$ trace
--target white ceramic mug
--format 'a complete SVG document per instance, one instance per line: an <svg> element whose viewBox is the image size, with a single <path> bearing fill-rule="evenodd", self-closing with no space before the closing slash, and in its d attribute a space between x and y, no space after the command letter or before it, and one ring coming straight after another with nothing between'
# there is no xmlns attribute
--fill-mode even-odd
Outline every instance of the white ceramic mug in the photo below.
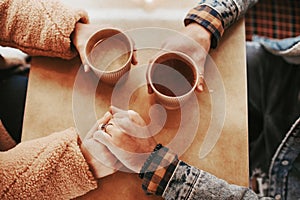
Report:
<svg viewBox="0 0 300 200"><path fill-rule="evenodd" d="M115 84L124 74L130 70L131 66L131 62L133 54L133 45L131 39L125 33L120 30L116 28L106 28L98 31L93 34L88 40L85 46L85 59L87 63L92 70L100 79L102 81L109 84Z"/></svg>
<svg viewBox="0 0 300 200"><path fill-rule="evenodd" d="M148 67L146 76L147 80L148 88L148 93L154 93L156 100L162 104L165 108L173 110L181 107L190 97L195 90L197 86L199 80L199 76L198 69L195 63L190 57L183 53L175 51L171 51L167 52L164 52L157 54Z"/></svg>

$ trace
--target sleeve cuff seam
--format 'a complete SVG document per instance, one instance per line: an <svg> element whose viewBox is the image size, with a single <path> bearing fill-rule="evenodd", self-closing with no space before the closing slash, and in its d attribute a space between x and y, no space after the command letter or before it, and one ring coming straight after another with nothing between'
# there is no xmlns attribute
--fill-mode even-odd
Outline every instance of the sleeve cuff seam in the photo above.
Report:
<svg viewBox="0 0 300 200"><path fill-rule="evenodd" d="M179 161L176 166L174 170L172 175L168 181L168 182L162 194L163 197L165 193L165 192L167 189L170 183L170 182L174 176L175 173L179 165L179 163L182 161Z"/></svg>

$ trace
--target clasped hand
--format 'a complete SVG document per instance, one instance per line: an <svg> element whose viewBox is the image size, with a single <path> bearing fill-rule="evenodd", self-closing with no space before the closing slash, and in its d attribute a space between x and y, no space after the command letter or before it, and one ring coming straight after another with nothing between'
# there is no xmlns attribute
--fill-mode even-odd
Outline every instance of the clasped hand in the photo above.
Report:
<svg viewBox="0 0 300 200"><path fill-rule="evenodd" d="M138 173L146 160L157 144L155 140L151 135L144 121L138 113L132 110L125 111L112 106L110 111L105 114L103 118L99 120L93 128L89 132L83 142L82 147L85 151L84 153L89 155L87 160L87 161L91 166L93 172L96 178L100 178L111 174L118 170L129 171Z"/></svg>

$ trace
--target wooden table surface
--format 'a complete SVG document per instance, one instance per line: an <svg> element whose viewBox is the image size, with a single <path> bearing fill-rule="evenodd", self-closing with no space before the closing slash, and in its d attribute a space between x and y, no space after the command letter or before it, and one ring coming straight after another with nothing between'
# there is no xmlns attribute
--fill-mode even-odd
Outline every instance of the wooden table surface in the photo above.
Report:
<svg viewBox="0 0 300 200"><path fill-rule="evenodd" d="M205 87L205 92L196 94L196 108L192 103L184 107L188 115L182 120L182 112L178 110L166 112L166 121L163 127L155 137L160 142L166 145L171 143L174 139L179 140L179 145L187 145L180 154L180 158L190 164L207 171L231 183L247 186L248 181L247 109L245 45L244 21L240 20L226 32L217 49L211 50L210 54L218 69L224 88L220 91L211 83L211 88ZM112 99L112 94L116 88L102 83L98 85L98 81L92 72L83 74L79 57L69 61L56 58L40 57L34 57L32 62L28 86L23 129L22 141L45 136L57 131L60 131L72 126L76 127L83 137L96 118L102 116L108 109ZM141 186L141 180L134 174L123 172L118 172L100 180L98 189L79 198L82 199L160 199L160 197L148 196L144 195ZM154 103L153 95L148 95L146 86L144 85L135 89L130 97L125 92L124 100L128 108L136 110L146 121L150 123L149 109ZM153 52L143 49L138 52L139 65L147 64ZM182 127L186 135L176 138L179 127ZM216 144L209 142L216 136ZM136 70L140 66L136 66L131 68ZM220 136L218 137L218 128L220 128ZM205 147L213 147L210 151ZM202 157L199 151L202 147ZM133 74L128 75L134 78ZM124 102L119 102L122 106ZM211 138L206 140L206 136ZM210 73L208 69L206 73Z"/></svg>

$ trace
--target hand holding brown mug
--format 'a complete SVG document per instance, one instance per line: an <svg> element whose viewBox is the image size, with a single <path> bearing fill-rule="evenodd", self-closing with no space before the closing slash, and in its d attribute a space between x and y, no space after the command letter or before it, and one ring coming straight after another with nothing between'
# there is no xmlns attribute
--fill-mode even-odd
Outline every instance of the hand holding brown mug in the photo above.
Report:
<svg viewBox="0 0 300 200"><path fill-rule="evenodd" d="M141 168L145 161L153 150L157 144L154 138L150 134L148 129L144 121L139 114L134 111L130 110L126 111L111 106L111 112L113 116L111 120L107 122L104 126L102 126L103 132L95 132L93 138L107 146L108 149L129 169L137 173L139 172Z"/></svg>
<svg viewBox="0 0 300 200"><path fill-rule="evenodd" d="M176 35L165 40L161 48L166 51L178 51L183 53L187 55L194 60L198 68L200 78L198 82L196 90L202 93L204 85L204 67L207 55L210 48L211 40L211 33L203 27L195 23L192 23L187 26L183 28L179 35Z"/></svg>

